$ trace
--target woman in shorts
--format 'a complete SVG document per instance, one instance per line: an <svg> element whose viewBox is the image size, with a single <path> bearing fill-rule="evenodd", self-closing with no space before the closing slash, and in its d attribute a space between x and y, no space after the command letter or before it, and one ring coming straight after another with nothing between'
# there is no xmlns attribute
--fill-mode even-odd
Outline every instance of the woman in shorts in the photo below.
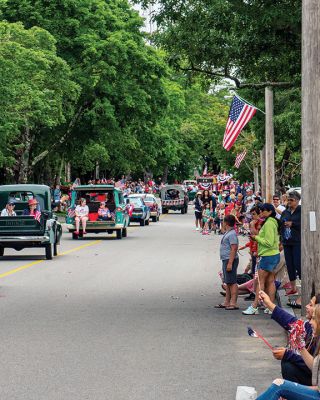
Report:
<svg viewBox="0 0 320 400"><path fill-rule="evenodd" d="M279 241L279 227L274 206L269 203L265 203L260 208L261 210L260 217L264 218L264 222L258 235L251 235L251 239L258 243L258 253L259 261L257 266L258 272L258 288L257 293L261 290L265 290L274 303L276 289L274 283L275 279L275 275L274 271L280 260ZM250 315L259 314L258 305L259 297L256 293L255 301L242 313L246 315ZM265 309L265 313L271 314L271 310Z"/></svg>

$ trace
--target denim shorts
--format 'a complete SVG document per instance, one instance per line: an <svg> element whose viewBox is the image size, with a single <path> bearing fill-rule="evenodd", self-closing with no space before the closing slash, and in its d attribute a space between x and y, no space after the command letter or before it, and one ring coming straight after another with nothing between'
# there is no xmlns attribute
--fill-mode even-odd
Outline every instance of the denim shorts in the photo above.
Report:
<svg viewBox="0 0 320 400"><path fill-rule="evenodd" d="M280 254L275 254L277 255L267 256L261 256L257 267L259 269L261 269L268 272L273 272L273 271L279 263L280 261Z"/></svg>

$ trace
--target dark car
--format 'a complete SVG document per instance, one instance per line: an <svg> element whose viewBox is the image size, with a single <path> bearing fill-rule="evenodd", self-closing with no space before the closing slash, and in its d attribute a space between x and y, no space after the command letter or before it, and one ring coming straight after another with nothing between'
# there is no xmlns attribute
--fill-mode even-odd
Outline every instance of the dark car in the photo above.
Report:
<svg viewBox="0 0 320 400"><path fill-rule="evenodd" d="M1 210L5 208L8 203L13 204L15 216L0 216L0 256L3 256L5 248L12 248L19 251L25 248L44 248L46 258L51 260L57 253L57 247L60 243L60 239L62 234L62 228L55 215L52 210L52 206L50 188L44 185L23 184L9 185L0 186L0 206ZM37 205L37 209L34 215L29 215L28 208L29 201L35 201Z"/></svg>
<svg viewBox="0 0 320 400"><path fill-rule="evenodd" d="M145 204L143 199L141 197L137 197L134 195L128 197L127 201L133 206L132 214L130 217L130 222L136 222L140 223L140 226L149 225L150 217L150 208Z"/></svg>

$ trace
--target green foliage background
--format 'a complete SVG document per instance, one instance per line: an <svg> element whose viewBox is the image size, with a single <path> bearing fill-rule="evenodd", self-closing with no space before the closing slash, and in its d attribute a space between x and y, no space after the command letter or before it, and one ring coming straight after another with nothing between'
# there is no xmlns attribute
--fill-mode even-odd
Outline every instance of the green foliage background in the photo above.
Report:
<svg viewBox="0 0 320 400"><path fill-rule="evenodd" d="M192 177L194 169L201 171L205 163L216 172L223 168L232 169L236 153L246 147L250 156L238 171L233 171L242 179L251 179L253 167L259 162L259 151L263 145L264 129L263 115L258 113L230 153L224 151L221 146L230 100L230 92L222 87L253 82L290 82L289 87L276 89L275 110L277 181L279 186L299 179L300 157L300 2L296 0L231 1L227 0L162 0L157 16L158 30L151 39L142 32L143 21L126 0L1 0L0 5L0 56L1 79L0 114L0 163L3 181L33 181L51 183L55 176L63 175L65 164L71 163L73 176L92 177L97 163L101 174L111 176L129 174L134 177L150 174L170 180ZM239 89L241 96L264 108L263 89Z"/></svg>

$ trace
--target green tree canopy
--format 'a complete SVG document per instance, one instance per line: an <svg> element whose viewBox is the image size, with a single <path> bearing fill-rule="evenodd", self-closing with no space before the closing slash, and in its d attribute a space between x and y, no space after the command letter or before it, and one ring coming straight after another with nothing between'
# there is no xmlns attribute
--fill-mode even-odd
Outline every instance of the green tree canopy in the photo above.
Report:
<svg viewBox="0 0 320 400"><path fill-rule="evenodd" d="M43 29L36 27L26 30L21 23L14 23L0 22L0 110L1 162L13 168L19 176L19 180L26 181L28 164L29 152L35 137L34 131L42 127L52 128L64 122L73 113L73 105L78 95L78 86L71 79L71 72L66 62L56 55L55 39L50 33Z"/></svg>

